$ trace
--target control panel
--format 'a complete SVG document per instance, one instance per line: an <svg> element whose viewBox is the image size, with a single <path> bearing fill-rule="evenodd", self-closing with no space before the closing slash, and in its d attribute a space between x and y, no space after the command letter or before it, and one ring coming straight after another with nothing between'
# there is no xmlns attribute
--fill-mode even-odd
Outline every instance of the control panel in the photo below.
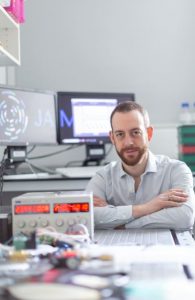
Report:
<svg viewBox="0 0 195 300"><path fill-rule="evenodd" d="M81 224L85 225L89 232L90 237L93 239L94 229L93 199L93 194L81 191L65 191L61 192L36 192L23 194L12 199L12 225L13 235L15 235L22 232L27 234L33 231L37 228L43 228L50 227L61 233L65 233L69 230L70 231L73 226L77 224Z"/></svg>

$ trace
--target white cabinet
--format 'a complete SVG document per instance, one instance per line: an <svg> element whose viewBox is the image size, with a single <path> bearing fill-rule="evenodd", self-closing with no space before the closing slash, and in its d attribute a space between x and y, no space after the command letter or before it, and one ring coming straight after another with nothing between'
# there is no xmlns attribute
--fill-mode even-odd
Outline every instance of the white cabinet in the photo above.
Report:
<svg viewBox="0 0 195 300"><path fill-rule="evenodd" d="M20 28L19 24L14 21L12 17L7 13L1 5L0 6L0 64L1 66L14 65L20 65Z"/></svg>

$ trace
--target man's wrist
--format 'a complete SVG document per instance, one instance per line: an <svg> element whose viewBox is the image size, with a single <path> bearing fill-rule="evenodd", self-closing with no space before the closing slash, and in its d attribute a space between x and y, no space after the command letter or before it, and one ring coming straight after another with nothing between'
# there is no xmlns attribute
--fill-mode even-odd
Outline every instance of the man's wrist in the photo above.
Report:
<svg viewBox="0 0 195 300"><path fill-rule="evenodd" d="M133 205L132 208L132 215L134 218L138 218L146 215L150 213L148 211L147 213L147 208L145 204L142 204L138 205Z"/></svg>

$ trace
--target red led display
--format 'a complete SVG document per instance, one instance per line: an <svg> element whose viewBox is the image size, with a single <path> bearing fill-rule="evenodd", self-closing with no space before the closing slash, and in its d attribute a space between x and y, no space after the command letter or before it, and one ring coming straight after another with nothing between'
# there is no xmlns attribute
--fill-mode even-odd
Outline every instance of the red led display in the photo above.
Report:
<svg viewBox="0 0 195 300"><path fill-rule="evenodd" d="M16 215L29 214L46 214L50 213L50 205L48 204L35 204L31 205L15 205L15 209L14 212Z"/></svg>
<svg viewBox="0 0 195 300"><path fill-rule="evenodd" d="M54 203L53 212L56 213L68 213L85 212L89 212L89 203L56 203L55 205Z"/></svg>

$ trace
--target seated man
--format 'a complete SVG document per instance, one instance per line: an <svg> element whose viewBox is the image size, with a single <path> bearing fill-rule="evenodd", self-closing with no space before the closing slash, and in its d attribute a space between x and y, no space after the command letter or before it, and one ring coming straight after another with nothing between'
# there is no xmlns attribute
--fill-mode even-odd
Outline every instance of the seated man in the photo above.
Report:
<svg viewBox="0 0 195 300"><path fill-rule="evenodd" d="M86 188L87 191L93 191L94 196L95 216L95 227L100 229L123 228L167 228L180 230L184 230L192 228L194 221L195 199L193 188L193 179L191 171L185 163L162 155L155 155L149 151L149 143L152 138L153 133L153 129L150 125L148 114L138 103L130 101L119 104L113 111L110 118L111 126L110 138L121 161L110 163L97 172L95 176L90 180Z"/></svg>

